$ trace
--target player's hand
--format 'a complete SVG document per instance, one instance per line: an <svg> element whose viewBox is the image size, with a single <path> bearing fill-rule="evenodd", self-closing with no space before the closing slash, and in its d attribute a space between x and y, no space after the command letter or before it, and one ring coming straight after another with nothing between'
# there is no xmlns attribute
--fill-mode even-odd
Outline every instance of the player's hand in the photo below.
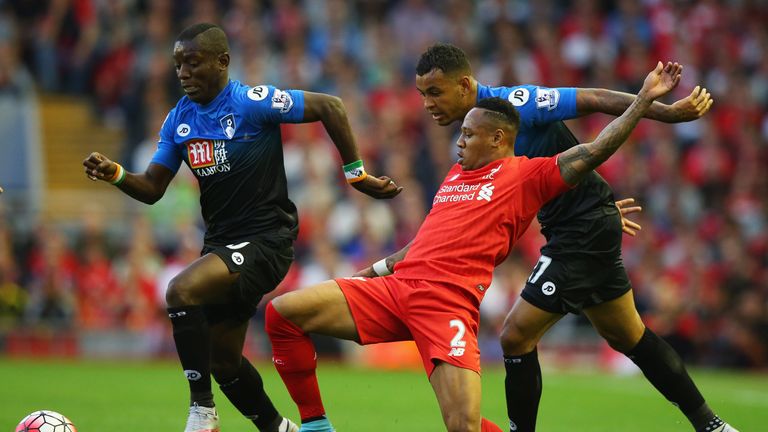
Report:
<svg viewBox="0 0 768 432"><path fill-rule="evenodd" d="M379 276L374 271L372 266L368 266L368 267L357 272L352 277L356 277L375 278Z"/></svg>
<svg viewBox="0 0 768 432"><path fill-rule="evenodd" d="M686 122L695 120L706 114L710 109L714 102L706 88L696 86L693 90L690 95L673 103L671 109L678 122Z"/></svg>
<svg viewBox="0 0 768 432"><path fill-rule="evenodd" d="M638 94L652 101L667 94L679 84L683 66L677 63L667 62L666 65L659 61L655 69L649 73L645 80L642 88Z"/></svg>
<svg viewBox="0 0 768 432"><path fill-rule="evenodd" d="M107 181L113 177L117 169L117 165L113 162L98 152L93 152L82 162L85 168L85 172L89 179L94 181L99 180Z"/></svg>
<svg viewBox="0 0 768 432"><path fill-rule="evenodd" d="M402 187L398 187L394 181L388 177L385 176L379 177L368 175L365 179L351 184L357 190L377 199L391 199L400 193L403 189Z"/></svg>
<svg viewBox="0 0 768 432"><path fill-rule="evenodd" d="M620 213L622 225L622 231L628 235L635 236L642 228L640 225L626 218L626 215L642 211L642 206L629 206L636 201L632 198L628 198L622 200L616 201L615 204Z"/></svg>
<svg viewBox="0 0 768 432"><path fill-rule="evenodd" d="M0 187L0 194L3 193L3 189L4 188Z"/></svg>

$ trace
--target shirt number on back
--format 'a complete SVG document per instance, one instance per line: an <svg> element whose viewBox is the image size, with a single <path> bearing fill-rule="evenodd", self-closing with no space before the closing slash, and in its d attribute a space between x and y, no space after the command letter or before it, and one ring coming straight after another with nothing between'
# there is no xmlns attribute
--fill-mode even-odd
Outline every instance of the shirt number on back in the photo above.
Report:
<svg viewBox="0 0 768 432"><path fill-rule="evenodd" d="M529 283L535 283L539 279L546 269L552 262L552 258L542 255L539 260L528 280Z"/></svg>
<svg viewBox="0 0 768 432"><path fill-rule="evenodd" d="M449 322L450 328L456 328L457 330L456 334L451 341L451 349L448 355L458 357L463 355L465 351L466 341L463 340L466 330L464 323L461 320L455 319Z"/></svg>

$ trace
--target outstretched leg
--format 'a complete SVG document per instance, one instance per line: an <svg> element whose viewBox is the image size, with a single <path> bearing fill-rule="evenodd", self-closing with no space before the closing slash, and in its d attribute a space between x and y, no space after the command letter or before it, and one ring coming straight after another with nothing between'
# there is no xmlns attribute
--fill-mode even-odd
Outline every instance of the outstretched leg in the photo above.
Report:
<svg viewBox="0 0 768 432"><path fill-rule="evenodd" d="M506 372L505 385L507 412L510 423L510 430L517 432L531 432L535 430L536 421L542 389L542 377L536 347L542 336L564 315L547 312L534 306L523 298L519 298L506 318L501 335L501 343L504 355L504 360Z"/></svg>
<svg viewBox="0 0 768 432"><path fill-rule="evenodd" d="M308 333L317 333L350 340L359 340L354 321L343 293L335 281L328 281L315 286L288 293L275 299L267 305L266 316L266 329L272 343L274 364L299 410L302 421L302 431L329 431L333 430L325 415L316 375L316 352Z"/></svg>
<svg viewBox="0 0 768 432"><path fill-rule="evenodd" d="M669 344L645 327L635 307L632 290L618 298L584 310L585 315L589 318L595 328L613 349L623 353L637 365L652 385L671 402L678 407L691 423L696 431L719 431L727 425L713 413L689 375L680 357Z"/></svg>
<svg viewBox="0 0 768 432"><path fill-rule="evenodd" d="M290 422L281 416L264 390L263 380L258 372L253 366L242 354L245 337L248 326L248 321L226 320L211 326L212 354L211 366L212 374L224 394L236 408L262 432L281 432L290 431Z"/></svg>

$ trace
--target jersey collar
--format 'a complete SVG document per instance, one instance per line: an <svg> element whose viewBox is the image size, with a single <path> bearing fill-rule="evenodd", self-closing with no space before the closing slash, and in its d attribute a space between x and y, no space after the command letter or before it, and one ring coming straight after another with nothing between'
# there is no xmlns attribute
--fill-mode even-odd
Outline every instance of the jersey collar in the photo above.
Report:
<svg viewBox="0 0 768 432"><path fill-rule="evenodd" d="M198 112L205 114L211 117L215 117L222 102L227 99L231 91L234 84L235 83L230 79L227 85L212 101L205 105L198 105Z"/></svg>

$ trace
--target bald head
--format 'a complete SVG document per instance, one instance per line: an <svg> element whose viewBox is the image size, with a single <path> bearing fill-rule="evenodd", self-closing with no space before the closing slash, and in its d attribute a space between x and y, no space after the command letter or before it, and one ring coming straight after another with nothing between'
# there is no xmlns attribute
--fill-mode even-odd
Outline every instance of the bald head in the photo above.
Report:
<svg viewBox="0 0 768 432"><path fill-rule="evenodd" d="M178 42L195 41L200 50L216 55L229 52L228 41L226 34L221 28L213 24L205 23L199 23L188 27L179 34L176 40Z"/></svg>

